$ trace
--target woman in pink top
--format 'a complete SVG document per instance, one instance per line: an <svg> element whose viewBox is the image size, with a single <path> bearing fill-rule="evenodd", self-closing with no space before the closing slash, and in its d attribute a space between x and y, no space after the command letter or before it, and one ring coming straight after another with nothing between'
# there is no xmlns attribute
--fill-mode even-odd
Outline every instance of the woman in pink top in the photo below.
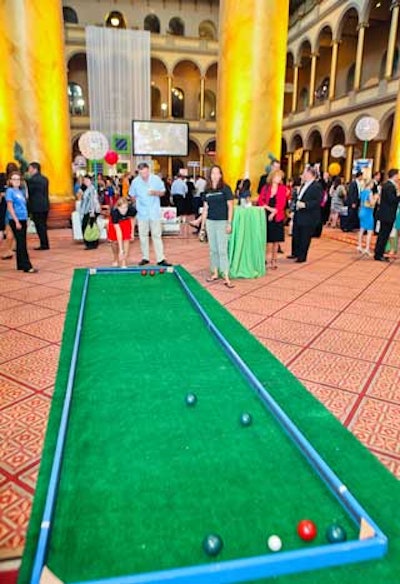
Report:
<svg viewBox="0 0 400 584"><path fill-rule="evenodd" d="M267 179L267 183L262 189L259 197L258 204L266 210L267 228L267 264L272 269L277 269L277 256L279 243L284 241L284 226L285 212L287 201L287 188L282 184L284 173L280 170L276 170L271 172Z"/></svg>

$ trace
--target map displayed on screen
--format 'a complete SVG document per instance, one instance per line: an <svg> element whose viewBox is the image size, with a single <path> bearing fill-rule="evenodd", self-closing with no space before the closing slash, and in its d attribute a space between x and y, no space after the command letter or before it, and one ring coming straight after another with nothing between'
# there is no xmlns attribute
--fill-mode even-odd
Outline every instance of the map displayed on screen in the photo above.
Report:
<svg viewBox="0 0 400 584"><path fill-rule="evenodd" d="M176 122L164 122L142 121L134 120L132 123L132 133L133 155L166 156L188 156L188 124Z"/></svg>

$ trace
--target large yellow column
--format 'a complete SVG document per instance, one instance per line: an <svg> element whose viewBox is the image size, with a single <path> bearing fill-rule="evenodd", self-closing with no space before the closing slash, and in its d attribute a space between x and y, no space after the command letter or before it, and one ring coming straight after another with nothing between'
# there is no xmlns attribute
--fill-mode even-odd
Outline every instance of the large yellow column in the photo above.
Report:
<svg viewBox="0 0 400 584"><path fill-rule="evenodd" d="M242 2L235 0L220 0L220 34L217 119L217 158L223 169L228 184L235 186L237 178L248 176L255 185L268 162L268 153L272 153L275 157L280 158L286 60L289 0L281 0L278 9L276 3L263 0L249 0Z"/></svg>
<svg viewBox="0 0 400 584"><path fill-rule="evenodd" d="M399 6L400 2L398 1L392 2L391 7L392 13L391 20L391 24L389 37L387 51L387 56L385 70L385 78L389 80L392 76L394 56L396 45L398 24L399 20Z"/></svg>
<svg viewBox="0 0 400 584"><path fill-rule="evenodd" d="M13 161L13 146L16 139L16 129L14 123L14 112L16 107L14 91L13 69L11 65L11 60L3 56L10 54L9 39L3 30L0 36L0 53L3 57L0 60L0 157L0 172L4 172L8 162ZM0 22L6 23L8 18L6 7L4 2L0 1Z"/></svg>
<svg viewBox="0 0 400 584"><path fill-rule="evenodd" d="M311 108L314 104L315 96L316 72L317 62L318 56L317 54L313 53L311 57L311 71L310 80L309 101L309 105Z"/></svg>
<svg viewBox="0 0 400 584"><path fill-rule="evenodd" d="M293 85L292 104L292 110L291 108L292 113L295 113L297 109L298 95L298 89L299 71L300 65L296 64L294 67Z"/></svg>
<svg viewBox="0 0 400 584"><path fill-rule="evenodd" d="M360 23L358 29L358 36L356 57L356 61L354 83L354 90L359 90L361 85L361 80L363 57L364 46L365 34L365 30L369 23Z"/></svg>
<svg viewBox="0 0 400 584"><path fill-rule="evenodd" d="M7 66L12 73L11 83L7 83L6 92L0 99L13 101L13 106L7 110L15 129L15 138L23 148L25 158L29 161L37 161L41 163L43 172L50 180L50 194L53 210L69 201L73 201L71 178L70 132L67 93L67 80L64 49L64 34L62 5L59 1L43 2L39 0L2 0L1 5L7 16L2 22L7 22L7 26L3 26L2 33L6 40L7 46L6 56L1 59L1 78Z"/></svg>
<svg viewBox="0 0 400 584"><path fill-rule="evenodd" d="M400 89L397 95L396 107L393 126L392 131L392 135L388 165L388 169L395 168L400 168Z"/></svg>
<svg viewBox="0 0 400 584"><path fill-rule="evenodd" d="M335 95L336 86L337 68L338 59L339 41L335 39L332 43L332 47L331 66L330 72L329 95L330 100L334 99Z"/></svg>

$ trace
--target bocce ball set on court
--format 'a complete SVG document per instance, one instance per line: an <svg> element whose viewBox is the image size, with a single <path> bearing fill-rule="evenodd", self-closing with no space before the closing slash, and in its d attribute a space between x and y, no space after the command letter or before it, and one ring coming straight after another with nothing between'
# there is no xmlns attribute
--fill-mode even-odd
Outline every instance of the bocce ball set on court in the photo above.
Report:
<svg viewBox="0 0 400 584"><path fill-rule="evenodd" d="M223 540L219 534L209 534L203 539L202 546L204 553L211 557L215 557L222 551L224 544ZM304 542L312 542L316 537L318 532L316 524L312 521L308 519L302 519L297 526L297 534ZM346 541L347 537L345 529L337 524L332 524L327 528L326 537L329 543L338 543ZM281 538L278 535L274 534L267 538L267 546L270 551L277 552L281 550L283 545ZM248 427L252 425L253 421L251 414L247 412L243 412L239 418L239 422L242 427ZM193 393L188 393L185 398L186 405L190 408L195 407L198 402L197 396Z"/></svg>
<svg viewBox="0 0 400 584"><path fill-rule="evenodd" d="M142 277L143 276L145 276L148 274L151 276L155 276L157 272L156 271L152 269L148 270L147 269L143 269L141 272ZM159 272L158 273L162 275L163 274L165 273L165 269L161 269L157 271Z"/></svg>

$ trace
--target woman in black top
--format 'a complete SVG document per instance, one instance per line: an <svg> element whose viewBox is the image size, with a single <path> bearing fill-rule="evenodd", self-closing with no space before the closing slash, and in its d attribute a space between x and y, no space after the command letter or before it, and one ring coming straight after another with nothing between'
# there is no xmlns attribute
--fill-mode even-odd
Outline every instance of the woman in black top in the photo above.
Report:
<svg viewBox="0 0 400 584"><path fill-rule="evenodd" d="M229 278L228 240L232 229L231 224L233 212L233 195L230 187L224 183L222 170L219 166L215 165L211 168L209 179L203 197L203 208L201 230L203 234L206 226L210 253L211 274L207 281L216 281L221 275L224 280L224 285L232 289L233 285Z"/></svg>

